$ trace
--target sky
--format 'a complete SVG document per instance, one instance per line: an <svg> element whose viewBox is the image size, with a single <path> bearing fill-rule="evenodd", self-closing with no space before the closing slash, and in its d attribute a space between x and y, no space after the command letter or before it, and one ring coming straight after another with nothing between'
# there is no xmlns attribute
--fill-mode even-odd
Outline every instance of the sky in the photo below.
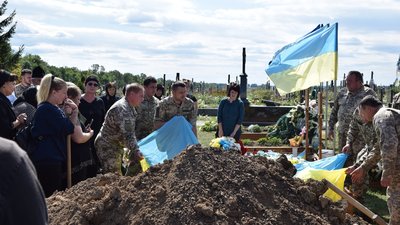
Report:
<svg viewBox="0 0 400 225"><path fill-rule="evenodd" d="M16 9L15 21L18 22L16 32L10 42L16 50L20 45L25 44L24 54L36 54L51 65L74 67L84 70L89 69L92 64L104 65L106 71L115 70L137 74L143 73L159 78L165 73L168 79L174 79L178 71L181 77L206 82L227 83L227 74L231 74L231 81L242 72L242 48L246 47L246 73L250 84L264 84L268 79L265 69L275 52L284 46L295 41L312 30L319 24L339 23L339 55L338 76L341 80L344 74L351 70L357 70L365 74L364 79L368 81L373 70L375 84L392 84L396 78L396 66L400 52L400 0L338 0L332 1L318 0L151 0L9 0L7 14Z"/></svg>

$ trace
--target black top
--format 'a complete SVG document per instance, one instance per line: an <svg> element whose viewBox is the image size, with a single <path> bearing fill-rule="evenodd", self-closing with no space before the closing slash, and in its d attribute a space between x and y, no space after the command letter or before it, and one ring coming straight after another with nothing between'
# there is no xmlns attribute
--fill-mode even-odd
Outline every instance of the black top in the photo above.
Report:
<svg viewBox="0 0 400 225"><path fill-rule="evenodd" d="M93 122L91 126L94 132L94 134L90 140L91 144L91 147L94 148L94 141L101 128L104 121L106 111L104 105L103 100L96 96L95 100L90 103L88 103L84 98L80 98L79 111L86 119L86 123L85 121L84 125L87 126L93 118Z"/></svg>
<svg viewBox="0 0 400 225"><path fill-rule="evenodd" d="M37 177L35 169L27 155L15 142L0 138L0 220L0 224L22 224L39 225L48 224L47 208L43 191Z"/></svg>
<svg viewBox="0 0 400 225"><path fill-rule="evenodd" d="M105 112L107 112L112 105L117 101L121 98L120 97L107 95L105 95L100 97L103 101L105 109Z"/></svg>
<svg viewBox="0 0 400 225"><path fill-rule="evenodd" d="M188 93L186 97L190 99L194 102L197 102L197 98L193 95L189 94Z"/></svg>
<svg viewBox="0 0 400 225"><path fill-rule="evenodd" d="M5 95L0 92L0 137L1 137L12 140L14 139L17 130L13 128L13 124L12 123L16 120L16 116L13 110L12 111L12 107L11 103Z"/></svg>
<svg viewBox="0 0 400 225"><path fill-rule="evenodd" d="M102 125L104 121L105 113L105 109L103 100L96 96L95 100L90 103L88 103L84 98L80 98L79 111L86 119L85 126L93 119L93 123L92 123L91 127L94 131L94 133L93 137L96 137L101 128Z"/></svg>
<svg viewBox="0 0 400 225"><path fill-rule="evenodd" d="M71 141L71 151L72 173L72 179L73 185L79 182L88 178L87 171L86 172L87 167L93 165L94 163L92 158L91 151L90 141L83 143L78 144L73 141ZM85 128L82 122L81 123L81 127L84 132Z"/></svg>

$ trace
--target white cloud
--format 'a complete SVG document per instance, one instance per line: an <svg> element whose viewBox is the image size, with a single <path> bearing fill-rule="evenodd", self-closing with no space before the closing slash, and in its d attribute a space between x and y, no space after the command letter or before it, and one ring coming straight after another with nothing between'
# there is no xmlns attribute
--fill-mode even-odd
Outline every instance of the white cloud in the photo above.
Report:
<svg viewBox="0 0 400 225"><path fill-rule="evenodd" d="M207 0L201 1L179 0L138 0L134 1L116 0L79 1L70 0L37 1L29 0L9 1L8 9L17 9L17 33L12 40L14 46L25 44L25 53L38 54L51 64L59 66L74 66L85 70L93 63L104 65L107 70L118 70L122 72L143 73L159 76L165 73L173 79L176 72L181 72L182 76L192 76L197 80L225 82L227 73L235 76L241 73L241 61L242 47L247 47L247 72L249 76L249 83L262 83L266 81L265 67L276 51L285 45L294 41L310 31L319 23L330 23L339 22L339 75L351 70L359 70L365 73L375 70L377 83L387 84L395 79L394 75L395 65L400 51L398 23L400 19L400 4L394 0L383 0L378 3L371 0L344 1L340 0L335 2L303 0L298 1L290 0L221 0L217 1Z"/></svg>

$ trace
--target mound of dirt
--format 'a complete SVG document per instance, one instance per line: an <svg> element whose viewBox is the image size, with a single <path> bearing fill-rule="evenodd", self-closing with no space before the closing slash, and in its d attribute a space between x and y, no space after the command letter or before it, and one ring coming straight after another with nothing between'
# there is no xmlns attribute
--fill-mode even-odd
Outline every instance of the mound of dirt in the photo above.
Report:
<svg viewBox="0 0 400 225"><path fill-rule="evenodd" d="M59 192L47 199L50 224L114 225L119 224L169 224L173 225L204 224L274 224L369 224L359 219L345 214L340 206L332 203L320 195L327 189L321 182L311 181L306 183L300 180L292 178L293 172L291 168L284 169L282 164L265 158L247 158L232 152L223 152L198 146L191 146L172 161L167 161L163 164L150 168L147 172L134 177L122 177L111 173L86 180L63 192Z"/></svg>

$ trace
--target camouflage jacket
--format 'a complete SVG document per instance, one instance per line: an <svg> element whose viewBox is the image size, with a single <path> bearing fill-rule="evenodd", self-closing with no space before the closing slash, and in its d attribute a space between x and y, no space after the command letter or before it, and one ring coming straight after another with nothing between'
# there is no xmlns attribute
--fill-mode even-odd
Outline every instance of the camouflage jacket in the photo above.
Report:
<svg viewBox="0 0 400 225"><path fill-rule="evenodd" d="M15 88L14 92L16 97L17 97L17 98L22 96L23 92L26 90L30 87L31 87L31 85L27 86L26 87L21 84L23 83L20 83L16 85Z"/></svg>
<svg viewBox="0 0 400 225"><path fill-rule="evenodd" d="M346 139L346 144L350 145L351 152L355 155L356 155L365 147L369 149L372 149L373 145L374 132L373 128L372 123L365 124L359 114L359 112L358 108L356 108L353 114L352 119L350 123L349 128Z"/></svg>
<svg viewBox="0 0 400 225"><path fill-rule="evenodd" d="M373 144L369 146L366 146L366 154L362 155L358 161L355 163L356 167L360 166L360 167L364 169L364 171L368 171L378 164L381 158L380 146L374 131Z"/></svg>
<svg viewBox="0 0 400 225"><path fill-rule="evenodd" d="M121 98L110 108L106 115L105 120L97 138L101 138L102 140L111 144L112 145L117 145L120 147L125 147L131 150L138 150L137 140L135 134L135 126L137 114L135 108L128 103L125 98Z"/></svg>
<svg viewBox="0 0 400 225"><path fill-rule="evenodd" d="M138 141L142 139L151 133L154 129L154 123L155 119L156 109L159 103L159 101L156 97L152 96L149 99L146 95L143 101L140 106L136 107L136 108L138 115L137 117L135 130Z"/></svg>
<svg viewBox="0 0 400 225"><path fill-rule="evenodd" d="M364 85L362 89L355 92L345 91L348 89L342 89L337 96L335 100L334 105L331 112L329 122L329 128L332 132L336 123L339 122L339 125L338 129L340 133L347 133L355 108L358 107L359 103L365 96L370 95L376 96L376 93L371 88L365 87Z"/></svg>
<svg viewBox="0 0 400 225"><path fill-rule="evenodd" d="M188 122L192 124L191 125L195 127L196 125L197 116L194 108L194 104L193 101L188 98L185 98L181 105L177 105L174 101L172 96L163 99L159 104L156 114L156 121L162 122L166 122L168 121L173 117L177 115L181 115L185 117Z"/></svg>
<svg viewBox="0 0 400 225"><path fill-rule="evenodd" d="M348 134L347 141L353 149L363 147L364 150L359 149L359 151L364 151L365 154L361 155L357 160L355 164L356 167L363 167L364 171L368 171L377 165L377 164L381 158L380 153L380 149L376 134L372 123L365 124L360 117L358 108L354 111L353 119L350 125ZM359 146L353 146L358 144L357 143L351 144L352 142L358 135Z"/></svg>
<svg viewBox="0 0 400 225"><path fill-rule="evenodd" d="M399 109L400 111L400 92L398 93L397 94L393 96L392 106L391 107L395 109Z"/></svg>
<svg viewBox="0 0 400 225"><path fill-rule="evenodd" d="M373 117L373 124L377 137L377 141L381 150L381 155L382 159L383 169L382 177L388 178L386 177L392 176L400 171L400 147L399 143L400 133L400 110L389 108L382 107Z"/></svg>

